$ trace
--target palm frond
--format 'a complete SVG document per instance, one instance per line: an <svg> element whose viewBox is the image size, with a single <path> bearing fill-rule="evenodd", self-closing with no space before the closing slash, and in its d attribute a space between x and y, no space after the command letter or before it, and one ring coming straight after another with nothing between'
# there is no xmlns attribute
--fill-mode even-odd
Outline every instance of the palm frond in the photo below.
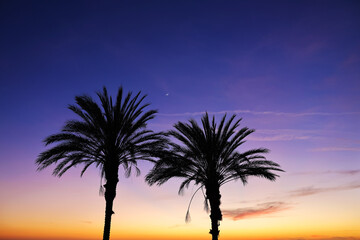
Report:
<svg viewBox="0 0 360 240"><path fill-rule="evenodd" d="M167 140L163 133L156 133L146 128L147 121L152 120L157 112L156 110L145 110L150 105L142 102L147 97L139 92L133 97L131 91L124 96L122 87L119 88L115 103L114 103L106 88L104 87L101 92L97 92L99 103L93 100L90 96L84 95L75 97L75 104L67 106L69 109L79 117L79 119L70 120L66 122L60 133L54 134L47 137L44 141L45 145L50 147L41 153L36 160L38 171L55 164L53 175L61 176L67 171L75 166L82 164L81 177L91 165L101 169L102 175L107 181L109 177L117 177L117 173L119 165L125 166L125 176L130 176L133 167L138 177L140 170L136 165L137 160L149 160L154 161L155 156L166 144Z"/></svg>
<svg viewBox="0 0 360 240"><path fill-rule="evenodd" d="M181 194L191 183L208 188L218 188L227 182L239 180L245 185L247 183L250 176L262 177L270 180L274 180L279 176L273 172L283 171L277 163L267 160L264 155L270 151L265 148L259 148L248 150L243 152L239 152L239 148L246 142L245 138L255 131L246 127L240 128L241 118L237 119L235 114L229 117L225 114L217 125L214 116L211 120L209 116L206 112L201 119L201 127L193 118L186 122L178 122L174 125L174 129L167 132L165 135L170 138L174 139L174 141L169 142L167 147L162 149L157 155L158 159L154 166L146 176L145 180L150 185L161 185L173 178L182 178L178 193ZM205 210L209 209L207 196L203 194L205 198L204 205ZM186 215L186 219L190 218L189 206Z"/></svg>
<svg viewBox="0 0 360 240"><path fill-rule="evenodd" d="M193 194L189 202L186 214L185 221L187 223L191 221L190 211L190 207L194 197L196 194L203 186L200 186Z"/></svg>
<svg viewBox="0 0 360 240"><path fill-rule="evenodd" d="M209 213L210 209L208 202L207 196L205 194L203 190L203 188L201 188L202 194L203 192L204 200L204 208L205 212Z"/></svg>

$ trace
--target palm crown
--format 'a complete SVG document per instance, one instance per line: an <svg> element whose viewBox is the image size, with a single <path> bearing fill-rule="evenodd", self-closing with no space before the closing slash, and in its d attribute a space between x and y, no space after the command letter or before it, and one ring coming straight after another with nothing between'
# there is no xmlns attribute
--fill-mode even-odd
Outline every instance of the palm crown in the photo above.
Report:
<svg viewBox="0 0 360 240"><path fill-rule="evenodd" d="M105 178L110 177L109 171L116 165L123 165L129 176L132 165L138 170L135 163L137 159L147 160L151 160L151 150L157 149L162 138L160 134L154 133L150 130L145 129L147 121L153 118L156 111L152 110L143 113L144 108L150 104L139 106L145 97L139 98L140 92L132 99L130 92L123 100L123 92L122 88L119 89L115 105L112 102L112 98L108 96L106 88L104 88L102 93L98 93L102 109L99 106L91 97L85 95L75 97L77 105L69 105L69 109L79 116L81 120L71 120L66 123L61 132L47 137L44 141L46 145L57 143L57 145L41 153L36 162L41 170L53 164L58 164L53 172L54 175L61 176L72 167L84 163L84 167L80 174L83 175L87 168L93 164L100 168Z"/></svg>
<svg viewBox="0 0 360 240"><path fill-rule="evenodd" d="M69 109L73 111L80 119L76 120L71 120L66 123L61 132L47 137L44 141L46 145L52 144L56 145L40 154L36 161L39 171L51 165L56 164L52 174L60 177L69 169L80 164L84 165L80 175L82 175L93 164L101 169L101 177L106 179L105 189L106 209L106 215L104 231L104 239L109 239L110 225L112 210L112 202L116 195L116 187L118 180L118 171L120 165L124 167L126 176L130 176L132 167L136 169L137 174L141 173L137 166L137 160L152 160L153 154L163 147L164 141L164 136L160 133L155 133L150 130L146 129L146 122L153 118L156 112L155 110L143 111L150 104L142 104L145 96L140 97L140 92L132 98L132 93L128 93L124 98L122 88L119 88L115 104L113 104L111 96L109 96L105 87L102 92L97 94L101 103L101 107L90 97L85 95L75 97L76 105L70 105Z"/></svg>
<svg viewBox="0 0 360 240"><path fill-rule="evenodd" d="M161 185L171 178L175 177L184 178L179 189L179 194L192 182L199 186L199 189L204 187L206 191L205 198L205 203L209 201L211 210L212 230L213 239L217 239L218 232L218 224L222 217L220 206L220 186L228 182L240 179L246 185L249 176L253 176L262 177L273 181L279 176L271 171L282 171L277 163L267 160L262 154L267 153L269 149L261 148L249 150L241 153L236 150L245 142L245 138L255 130L245 127L237 130L240 124L241 119L235 120L236 115L231 116L226 122L226 114L221 120L219 126L215 122L215 117L213 117L211 122L207 113L202 118L202 129L193 118L187 123L178 122L174 125L175 129L168 132L168 135L176 139L179 144L174 142L170 143L168 149L162 152L155 166L146 177L146 181L151 185L156 184Z"/></svg>

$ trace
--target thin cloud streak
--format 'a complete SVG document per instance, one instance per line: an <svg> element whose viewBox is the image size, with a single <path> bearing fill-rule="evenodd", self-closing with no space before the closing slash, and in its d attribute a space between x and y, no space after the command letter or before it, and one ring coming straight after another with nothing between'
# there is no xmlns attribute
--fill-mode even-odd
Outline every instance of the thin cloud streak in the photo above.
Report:
<svg viewBox="0 0 360 240"><path fill-rule="evenodd" d="M357 152L360 151L360 148L354 147L325 147L321 148L315 148L310 151L317 152L326 152L343 151L353 151Z"/></svg>
<svg viewBox="0 0 360 240"><path fill-rule="evenodd" d="M360 112L332 112L334 113L328 112L306 112L298 113L286 112L264 111L241 110L230 110L228 111L220 111L214 112L208 111L207 113L210 114L214 115L223 114L238 114L240 113L258 115L271 115L280 116L295 117L316 116L333 116L354 115L360 115ZM177 116L196 116L205 114L206 112L205 111L199 111L201 112L196 112L174 113L160 113L157 115L162 116L174 117Z"/></svg>
<svg viewBox="0 0 360 240"><path fill-rule="evenodd" d="M316 235L314 235L310 237L312 238L310 239L323 240L360 240L360 238L356 237L324 237ZM274 240L309 240L309 238L308 237L304 238L302 237L298 237L300 238L274 238Z"/></svg>
<svg viewBox="0 0 360 240"><path fill-rule="evenodd" d="M92 224L92 221L91 221L84 220L80 222L87 224Z"/></svg>
<svg viewBox="0 0 360 240"><path fill-rule="evenodd" d="M290 208L289 204L288 204L284 202L270 202L266 203L259 204L255 207L251 208L241 208L230 210L223 210L223 216L227 218L229 218L235 221L247 218L258 217L275 213L286 210Z"/></svg>
<svg viewBox="0 0 360 240"><path fill-rule="evenodd" d="M360 174L360 169L355 169L357 170L348 170L330 171L317 172L315 171L301 172L297 172L291 174L293 175L317 175L322 174L320 175L327 174L334 174L349 175L353 175Z"/></svg>
<svg viewBox="0 0 360 240"><path fill-rule="evenodd" d="M349 190L360 188L360 183L353 183L348 185L333 187L321 188L317 188L312 186L298 189L296 190L290 191L290 197L300 197L313 195L321 193L330 192L340 191Z"/></svg>
<svg viewBox="0 0 360 240"><path fill-rule="evenodd" d="M176 224L178 225L174 225L167 227L170 229L179 228L183 227L187 227L190 225L186 224Z"/></svg>
<svg viewBox="0 0 360 240"><path fill-rule="evenodd" d="M307 140L312 138L309 136L300 136L285 134L279 134L281 135L265 136L250 136L249 135L248 140L257 141L284 141L301 140Z"/></svg>
<svg viewBox="0 0 360 240"><path fill-rule="evenodd" d="M324 133L321 131L315 130L311 130L289 129L258 129L260 130L256 130L254 134L249 136L247 140L258 141L283 141L304 140L309 140L320 139L323 138L318 136Z"/></svg>

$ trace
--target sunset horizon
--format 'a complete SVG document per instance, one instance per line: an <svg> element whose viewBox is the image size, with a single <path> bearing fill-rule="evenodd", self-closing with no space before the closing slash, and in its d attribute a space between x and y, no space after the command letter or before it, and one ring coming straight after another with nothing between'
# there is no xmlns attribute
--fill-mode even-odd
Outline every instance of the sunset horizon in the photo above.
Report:
<svg viewBox="0 0 360 240"><path fill-rule="evenodd" d="M164 0L82 1L44 1L6 0L0 2L0 224L0 240L92 240L103 238L105 219L111 220L110 240L210 240L217 232L215 223L219 218L219 240L360 240L360 42L360 0L278 0L170 1ZM129 92L143 96L144 111L156 110L146 122L146 128L157 133L179 130L175 124L197 122L199 126L206 113L217 125L208 128L209 136L228 136L210 132L218 130L222 118L240 120L234 134L247 127L249 134L235 150L240 153L255 149L285 172L272 170L276 177L257 172L240 155L218 154L211 140L205 148L209 153L174 150L160 151L160 145L145 146L136 164L142 174L136 176L136 167L127 179L126 165L120 165L117 178L115 171L105 177L101 172L106 161L99 158L80 176L86 161L72 167L61 176L53 172L60 160L55 158L69 153L42 154L56 145L51 138L45 147L46 137L62 132L69 120L82 119L70 105L78 104L79 96L89 95L100 107L99 95L105 86L115 105L119 87L123 88L124 96ZM151 156L155 159L177 159L170 170L152 179L146 178L156 164L145 160ZM75 146L89 146L91 154L105 156L106 148L98 145L104 138L89 137L89 142ZM129 129L132 124L108 125L117 127L99 131L120 146L118 139L130 139L112 133L120 129ZM111 201L104 198L104 185L111 182L117 188L112 209L105 206ZM181 195L177 193L186 176L193 180ZM139 145L126 148L125 155L132 156ZM240 163L252 170L243 173L236 166ZM211 199L214 215L205 210ZM171 135L172 146L182 141ZM225 175L231 179L225 184L219 185ZM190 222L185 221L190 201ZM75 136L81 136L79 128L73 127ZM247 185L242 183L244 176L248 177ZM221 146L232 141L224 140ZM237 156L238 162L230 164Z"/></svg>

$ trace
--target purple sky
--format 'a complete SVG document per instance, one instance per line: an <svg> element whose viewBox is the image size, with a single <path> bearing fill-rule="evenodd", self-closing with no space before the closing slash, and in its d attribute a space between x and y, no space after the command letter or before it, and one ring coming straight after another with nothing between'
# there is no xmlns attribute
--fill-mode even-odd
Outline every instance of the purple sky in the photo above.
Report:
<svg viewBox="0 0 360 240"><path fill-rule="evenodd" d="M85 93L94 95L102 86L107 86L113 94L121 84L126 89L136 92L140 90L149 95L148 100L162 114L208 111L212 112L242 110L249 110L257 112L279 112L299 114L308 113L322 113L307 116L299 122L285 118L276 128L299 128L303 130L318 130L326 127L335 131L348 131L353 134L359 133L360 93L360 5L358 1L208 1L129 1L101 3L94 1L70 1L65 4L61 1L3 1L0 8L1 50L0 60L1 152L11 154L16 149L32 148L32 144L38 146L40 139L59 128L65 120L72 116L66 108L67 104L73 103L74 96ZM269 115L257 115L265 126L272 125L272 117L278 120L283 116ZM172 122L159 117L156 121ZM249 127L257 127L255 120ZM246 113L240 115L247 119Z"/></svg>
<svg viewBox="0 0 360 240"><path fill-rule="evenodd" d="M4 184L20 179L34 179L36 167L34 163L37 155L45 149L41 142L47 135L57 132L66 120L74 117L66 107L74 102L74 95L86 94L93 95L105 85L113 95L121 84L128 91L147 93L150 107L159 110L159 115L149 125L155 130L167 130L178 120L199 119L204 110L214 114L219 118L224 112L235 113L244 118L243 124L258 131L249 138L248 147L266 147L272 150L270 159L279 162L293 179L294 175L303 177L310 173L331 174L339 178L344 175L353 177L344 180L343 185L359 181L360 152L360 1L187 1L69 1L0 1L0 182ZM295 180L295 188L311 191L319 190L315 182L313 188L304 180L304 186L300 185L301 180ZM341 184L330 185L320 189L337 189ZM354 174L340 174L350 170L355 170Z"/></svg>

